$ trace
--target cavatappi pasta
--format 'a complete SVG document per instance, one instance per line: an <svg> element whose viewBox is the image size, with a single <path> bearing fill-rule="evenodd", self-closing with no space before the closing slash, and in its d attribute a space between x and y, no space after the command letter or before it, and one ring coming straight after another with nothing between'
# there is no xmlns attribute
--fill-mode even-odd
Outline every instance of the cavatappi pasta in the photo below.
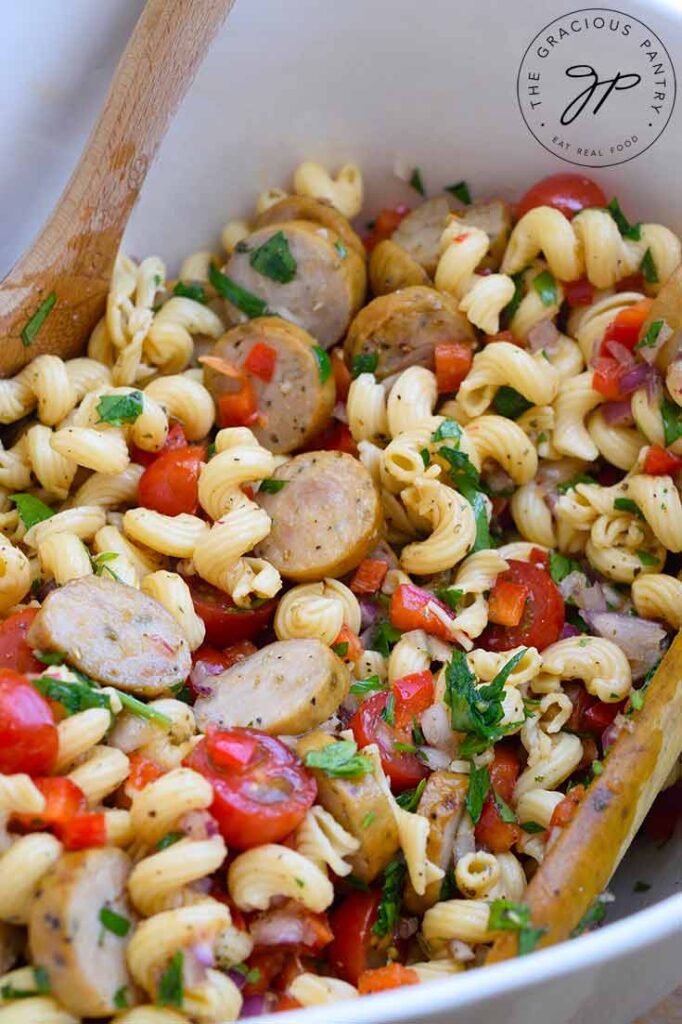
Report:
<svg viewBox="0 0 682 1024"><path fill-rule="evenodd" d="M257 197L252 216L232 219L222 228L223 257L206 250L190 254L173 280L161 258L117 259L106 310L81 359L40 355L0 388L0 651L0 1024L74 1024L92 1018L127 1024L216 1024L260 1012L322 1005L391 987L449 977L479 964L502 931L516 930L523 952L543 940L524 901L528 882L571 820L620 731L632 728L653 671L682 622L682 371L652 300L680 260L680 241L666 226L628 223L616 202L582 209L571 221L553 206L534 205L515 221L504 200L464 205L448 196L381 213L363 243L349 223L363 208L362 171L304 162L287 190L274 186ZM376 252L368 273L377 297L367 296L367 250Z"/></svg>

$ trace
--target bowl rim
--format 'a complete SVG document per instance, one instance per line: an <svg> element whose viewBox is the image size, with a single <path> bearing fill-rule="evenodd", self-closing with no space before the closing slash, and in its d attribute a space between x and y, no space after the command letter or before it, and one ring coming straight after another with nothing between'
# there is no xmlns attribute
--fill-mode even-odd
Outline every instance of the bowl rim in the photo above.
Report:
<svg viewBox="0 0 682 1024"><path fill-rule="evenodd" d="M483 979L479 970L398 989L366 999L337 1002L333 1004L333 1024L370 1024L407 1021L413 1021L457 1008L464 1008L502 994L509 995L521 989L562 978L586 966L596 967L682 934L682 893L678 893L576 940L569 940L560 944L562 954L557 956L558 946L553 946L523 958L517 958L485 968ZM309 1020L310 1008L260 1017L263 1022L276 1021L280 1024ZM428 1006L424 1006L424 985L428 985Z"/></svg>

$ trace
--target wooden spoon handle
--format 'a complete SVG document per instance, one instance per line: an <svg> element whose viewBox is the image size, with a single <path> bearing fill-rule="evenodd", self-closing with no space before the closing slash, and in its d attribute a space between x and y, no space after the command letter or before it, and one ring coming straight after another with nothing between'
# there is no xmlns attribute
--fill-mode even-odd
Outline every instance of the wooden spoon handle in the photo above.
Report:
<svg viewBox="0 0 682 1024"><path fill-rule="evenodd" d="M102 111L75 170L51 216L27 254L16 265L0 285L0 335L6 339L0 351L0 377L14 372L40 352L49 351L66 357L78 352L103 310L109 280L120 240L149 168L176 108L192 81L210 43L233 5L234 0L148 0L117 68ZM53 291L58 299L34 342L27 348L20 333L33 314Z"/></svg>

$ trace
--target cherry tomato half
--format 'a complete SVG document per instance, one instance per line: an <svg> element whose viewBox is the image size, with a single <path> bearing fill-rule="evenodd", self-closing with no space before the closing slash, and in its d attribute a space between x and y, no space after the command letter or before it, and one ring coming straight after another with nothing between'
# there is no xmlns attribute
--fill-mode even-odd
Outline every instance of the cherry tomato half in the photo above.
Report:
<svg viewBox="0 0 682 1024"><path fill-rule="evenodd" d="M313 803L317 793L317 784L296 755L277 739L257 730L247 729L211 730L193 750L184 763L203 775L212 784L214 799L210 809L229 847L244 850L265 843L277 843L298 826Z"/></svg>
<svg viewBox="0 0 682 1024"><path fill-rule="evenodd" d="M539 206L549 206L560 211L569 219L586 207L605 207L607 203L606 197L600 186L590 178L576 173L559 173L545 178L535 183L523 196L517 206L517 218L519 219L530 210Z"/></svg>
<svg viewBox="0 0 682 1024"><path fill-rule="evenodd" d="M0 626L0 668L9 668L21 673L40 673L44 667L34 656L32 649L26 641L26 634L37 614L39 609L35 608L27 608L10 615Z"/></svg>
<svg viewBox="0 0 682 1024"><path fill-rule="evenodd" d="M206 626L206 642L217 647L224 647L242 640L250 640L257 636L272 620L277 604L277 599L268 600L250 609L242 609L237 607L228 595L202 580L198 576L184 577L190 590L195 610Z"/></svg>
<svg viewBox="0 0 682 1024"><path fill-rule="evenodd" d="M414 787L429 774L428 770L414 753L395 750L395 743L412 743L410 729L396 729L388 723L382 715L386 710L390 694L386 692L377 692L365 699L348 722L359 749L374 743L378 745L383 769L390 780L393 789L397 792Z"/></svg>
<svg viewBox="0 0 682 1024"><path fill-rule="evenodd" d="M163 452L153 463L146 468L139 481L138 500L140 505L166 515L175 516L183 513L194 514L198 507L198 482L200 471L206 457L206 449L202 446L192 446Z"/></svg>
<svg viewBox="0 0 682 1024"><path fill-rule="evenodd" d="M475 839L495 853L507 852L521 838L522 832L519 826L513 823L503 821L493 793L487 793L481 816L475 827ZM511 801L520 770L520 763L518 755L509 745L499 744L495 748L493 761L490 767L491 786L494 793L508 805Z"/></svg>
<svg viewBox="0 0 682 1024"><path fill-rule="evenodd" d="M549 573L532 563L509 559L509 569L497 578L526 586L530 595L525 605L523 617L517 626L489 625L481 636L480 641L482 648L493 651L504 651L519 646L532 646L542 650L559 639L565 620L564 602L560 592Z"/></svg>
<svg viewBox="0 0 682 1024"><path fill-rule="evenodd" d="M351 892L330 914L330 925L335 936L327 951L330 963L342 978L352 984L356 985L361 974L370 967L385 962L385 957L379 957L377 949L379 939L373 935L372 929L377 919L381 893L377 891ZM377 950L377 955L373 957L372 952Z"/></svg>
<svg viewBox="0 0 682 1024"><path fill-rule="evenodd" d="M26 772L31 775L43 775L52 771L58 753L58 734L49 703L29 682L24 676L10 669L1 669L0 674L0 772L7 774Z"/></svg>

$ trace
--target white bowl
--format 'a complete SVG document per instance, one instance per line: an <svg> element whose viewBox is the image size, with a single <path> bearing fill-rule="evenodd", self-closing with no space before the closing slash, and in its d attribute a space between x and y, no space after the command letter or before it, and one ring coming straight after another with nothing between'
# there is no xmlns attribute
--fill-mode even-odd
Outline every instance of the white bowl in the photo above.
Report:
<svg viewBox="0 0 682 1024"><path fill-rule="evenodd" d="M293 166L306 157L335 167L352 158L362 166L367 186L366 215L414 196L393 170L419 166L429 192L465 178L476 195L500 193L513 199L544 174L578 168L561 160L554 136L573 146L563 154L602 166L585 169L636 218L657 220L682 231L680 104L674 109L674 79L667 54L678 63L682 54L682 0L627 0L627 14L595 8L580 10L564 0L296 0L240 0L172 126L131 223L126 244L132 255L163 255L172 271L189 251L214 244L225 220L248 211L257 192L272 185L287 186ZM367 1000L306 1011L306 1022L426 1021L483 1024L502 1018L509 1024L627 1024L680 983L679 941L682 936L682 835L660 850L639 839L616 876L606 927L572 943L448 981L390 992ZM65 181L99 107L119 53L142 5L141 0L59 0L31 0L30 4L4 4L0 93L7 101L0 109L0 272L7 269L41 224ZM565 78L566 66L593 64L601 79L641 74L641 84L611 92L597 114L591 113L606 86L573 123L562 127L558 117L583 86ZM539 72L543 109L529 107ZM577 148L602 151L594 157L577 156ZM640 879L652 886L645 894L633 891ZM302 1019L296 1012L275 1020Z"/></svg>

